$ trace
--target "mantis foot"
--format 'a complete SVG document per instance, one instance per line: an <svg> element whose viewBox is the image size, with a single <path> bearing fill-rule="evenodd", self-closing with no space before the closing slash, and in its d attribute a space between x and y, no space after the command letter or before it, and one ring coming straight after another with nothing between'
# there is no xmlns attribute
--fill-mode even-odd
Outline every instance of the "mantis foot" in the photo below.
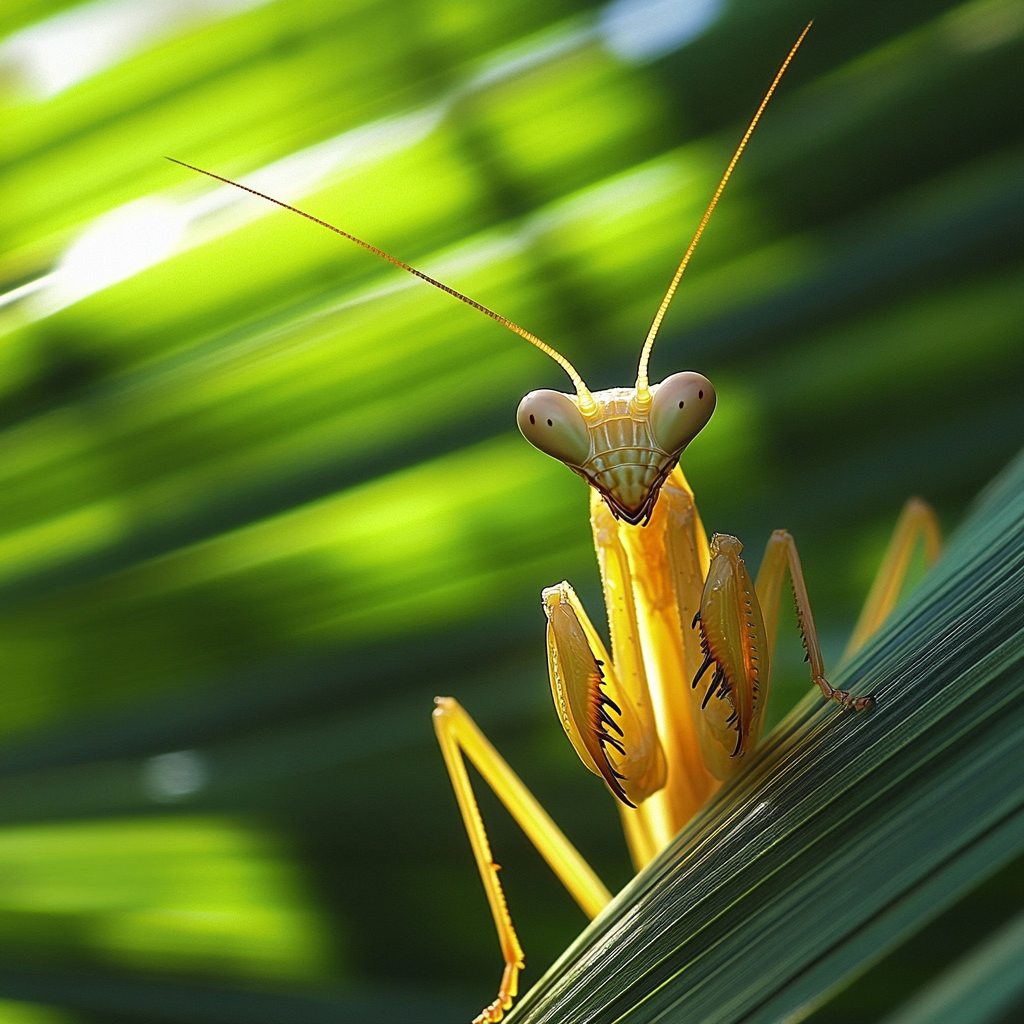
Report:
<svg viewBox="0 0 1024 1024"><path fill-rule="evenodd" d="M472 1024L495 1024L503 1019L505 1011L511 1008L513 1001L518 989L518 974L523 966L521 955L518 959L506 962L501 984L497 998L490 1004L473 1020Z"/></svg>
<svg viewBox="0 0 1024 1024"><path fill-rule="evenodd" d="M856 698L852 697L848 691L839 690L835 690L831 699L840 705L843 709L857 712L866 711L873 709L876 703L876 698L872 695Z"/></svg>
<svg viewBox="0 0 1024 1024"><path fill-rule="evenodd" d="M472 1024L493 1024L502 1020L504 1016L504 1011L510 1008L512 1004L511 997L504 997L499 996L490 1004L473 1020Z"/></svg>
<svg viewBox="0 0 1024 1024"><path fill-rule="evenodd" d="M834 688L824 677L816 677L815 681L827 699L837 704L845 710L860 712L872 710L876 703L876 698L872 695L861 697L854 697L847 691Z"/></svg>

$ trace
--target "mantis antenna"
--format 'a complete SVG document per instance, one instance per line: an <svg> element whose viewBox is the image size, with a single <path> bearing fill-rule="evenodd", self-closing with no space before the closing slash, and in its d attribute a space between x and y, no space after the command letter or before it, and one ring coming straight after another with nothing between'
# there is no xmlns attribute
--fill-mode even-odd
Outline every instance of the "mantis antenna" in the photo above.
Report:
<svg viewBox="0 0 1024 1024"><path fill-rule="evenodd" d="M574 384L580 411L585 415L591 415L598 409L595 400L581 377L566 357L530 332L460 292L420 271L367 242L333 225L282 201L240 183L171 157L165 158L179 165L247 192L299 215L367 249L383 259L456 298L503 325L545 353L563 368Z"/></svg>
<svg viewBox="0 0 1024 1024"><path fill-rule="evenodd" d="M641 408L646 408L652 403L649 390L648 367L650 353L664 317L692 255L735 167L776 88L813 23L809 22L799 36L782 64L735 151L720 181L663 299L646 338L640 357L636 385L636 405Z"/></svg>

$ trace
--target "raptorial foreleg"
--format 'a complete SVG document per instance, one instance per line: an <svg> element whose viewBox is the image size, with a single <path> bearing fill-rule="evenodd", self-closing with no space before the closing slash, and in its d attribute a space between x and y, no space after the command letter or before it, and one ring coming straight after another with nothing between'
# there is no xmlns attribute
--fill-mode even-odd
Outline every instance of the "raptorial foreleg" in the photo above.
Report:
<svg viewBox="0 0 1024 1024"><path fill-rule="evenodd" d="M642 658L636 636L629 576L617 570L626 568L625 555L621 550L609 552L610 564L602 563L606 595L613 594L612 640L620 656L613 663L601 639L568 582L544 589L542 602L548 620L547 639L549 673L555 707L564 729L585 766L604 780L617 799L630 851L637 869L651 860L672 836L661 816L640 808L665 785L666 763L650 702Z"/></svg>

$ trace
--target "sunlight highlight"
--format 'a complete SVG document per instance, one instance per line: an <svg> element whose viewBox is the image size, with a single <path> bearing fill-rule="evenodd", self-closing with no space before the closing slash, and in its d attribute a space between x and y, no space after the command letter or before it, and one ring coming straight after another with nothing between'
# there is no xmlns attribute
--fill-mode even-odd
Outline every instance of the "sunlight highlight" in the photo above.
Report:
<svg viewBox="0 0 1024 1024"><path fill-rule="evenodd" d="M646 63L667 55L701 35L717 21L723 9L722 0L614 0L601 11L600 26L606 47L617 57L631 63Z"/></svg>
<svg viewBox="0 0 1024 1024"><path fill-rule="evenodd" d="M95 0L61 13L17 32L0 46L0 71L7 71L36 100L50 99L76 84L104 71L191 24L234 15L265 4L267 0Z"/></svg>
<svg viewBox="0 0 1024 1024"><path fill-rule="evenodd" d="M153 195L117 207L93 221L62 255L54 272L0 296L0 307L23 298L30 298L29 319L42 318L135 275L175 255L206 243L274 212L274 208L224 184L185 202ZM239 179L243 183L294 202L337 181L338 177L417 145L434 131L446 111L439 105L400 117L388 118L352 130L288 156Z"/></svg>

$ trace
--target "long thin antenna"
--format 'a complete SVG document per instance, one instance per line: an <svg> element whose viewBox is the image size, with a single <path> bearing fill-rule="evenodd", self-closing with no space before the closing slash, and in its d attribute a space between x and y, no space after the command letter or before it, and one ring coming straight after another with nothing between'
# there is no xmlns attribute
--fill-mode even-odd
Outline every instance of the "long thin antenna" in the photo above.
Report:
<svg viewBox="0 0 1024 1024"><path fill-rule="evenodd" d="M456 298L496 321L526 340L549 356L563 368L574 384L580 409L585 415L591 414L598 408L582 378L568 360L553 348L527 330L465 295L396 258L367 242L329 223L275 198L240 183L171 157L166 158L172 162L196 172L247 192L299 215L365 248L383 259Z"/></svg>
<svg viewBox="0 0 1024 1024"><path fill-rule="evenodd" d="M642 407L648 406L651 400L649 391L648 364L652 348L664 317L692 255L735 167L776 88L813 23L809 22L799 37L782 64L734 153L667 290L647 336L641 353L636 384L636 404Z"/></svg>

